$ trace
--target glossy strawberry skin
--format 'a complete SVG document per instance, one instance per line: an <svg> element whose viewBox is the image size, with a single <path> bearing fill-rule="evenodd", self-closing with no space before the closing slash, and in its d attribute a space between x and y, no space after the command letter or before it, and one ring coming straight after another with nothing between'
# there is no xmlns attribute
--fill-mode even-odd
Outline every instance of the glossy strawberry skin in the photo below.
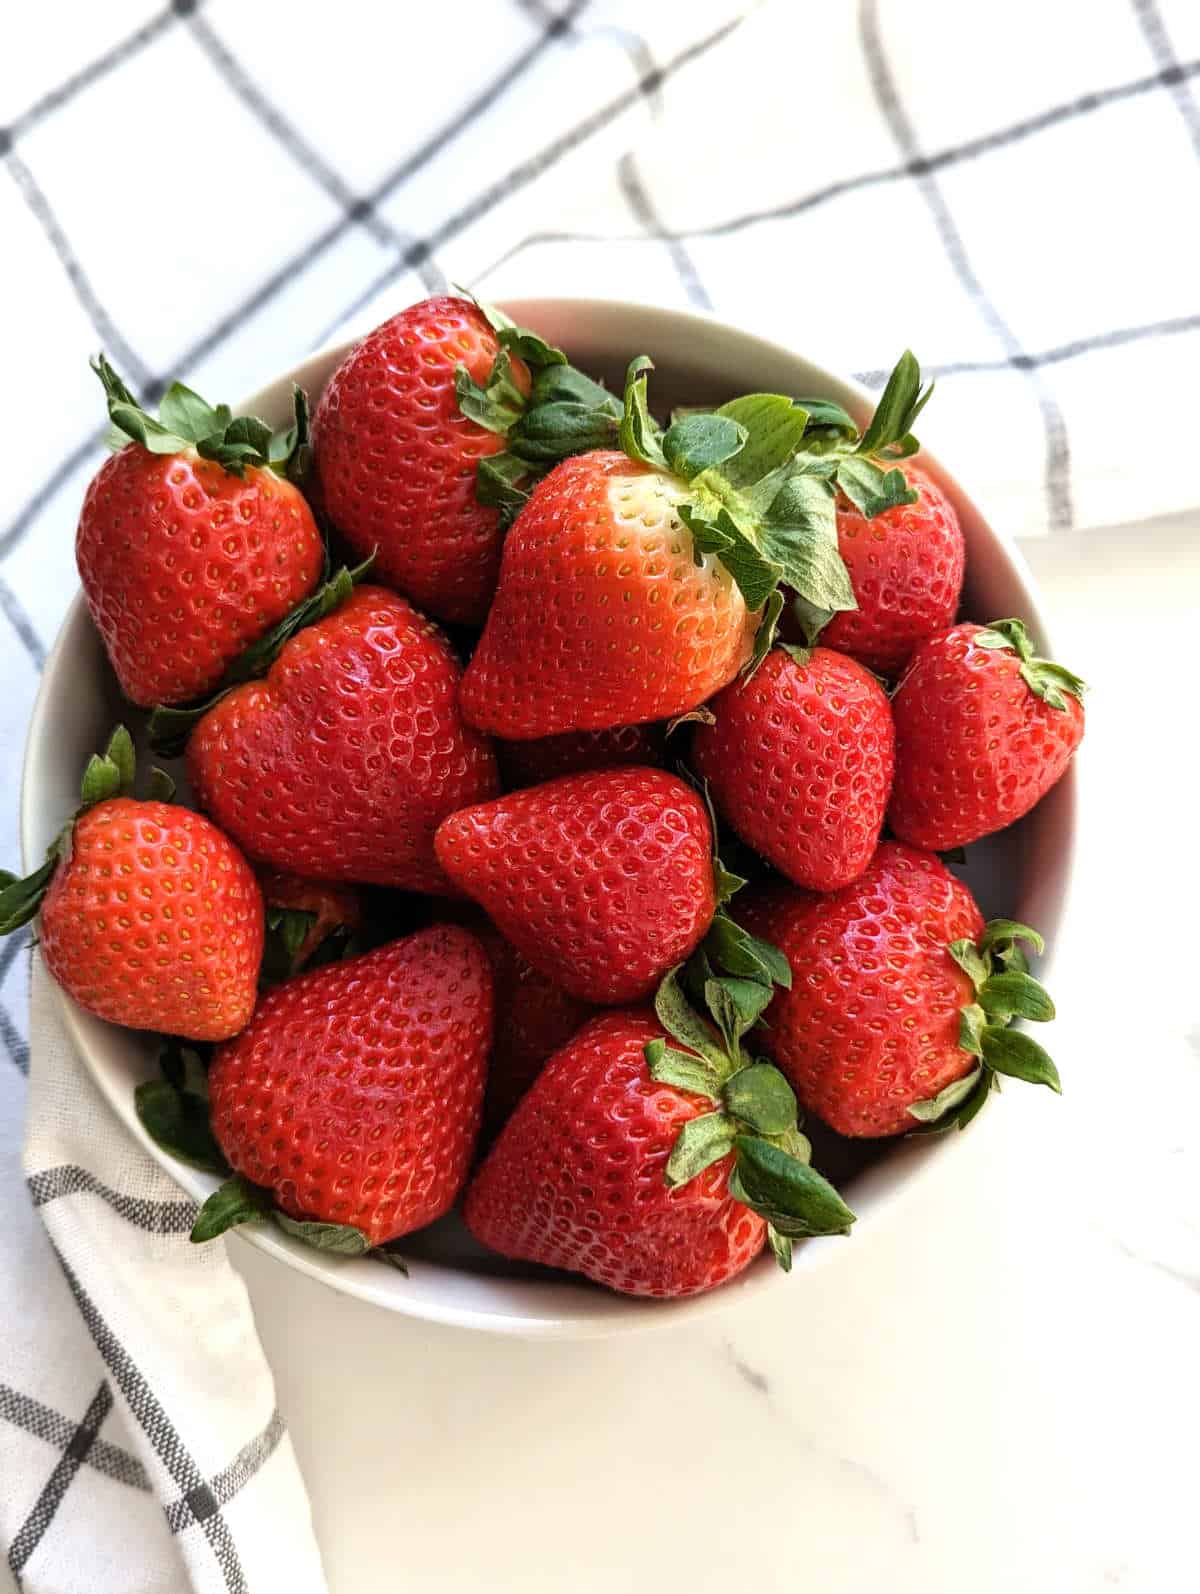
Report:
<svg viewBox="0 0 1200 1594"><path fill-rule="evenodd" d="M181 704L213 690L231 662L294 608L319 583L324 561L323 543L310 509L296 488L269 470L247 467L242 479L191 452L163 456L130 444L108 459L87 489L75 539L77 564L90 611L124 694L136 705Z"/></svg>
<svg viewBox="0 0 1200 1594"><path fill-rule="evenodd" d="M428 299L399 313L366 337L338 367L321 396L313 421L314 455L322 502L333 523L363 558L377 549L372 577L398 589L427 611L448 622L482 624L495 587L500 560L501 532L497 511L475 501L477 462L503 449L506 439L477 425L460 412L455 392L455 364L462 363L476 382L485 386L498 349L494 333L481 312L465 299L444 296ZM520 361L514 361L514 380L527 393L528 374Z"/></svg>
<svg viewBox="0 0 1200 1594"><path fill-rule="evenodd" d="M666 1035L650 1010L623 1010L595 1018L545 1065L468 1188L463 1215L474 1237L505 1256L578 1272L598 1283L628 1294L664 1298L690 1295L714 1288L740 1273L761 1251L765 1237L764 1220L727 1195L732 1156L720 1159L683 1187L669 1190L663 1170L683 1124L713 1109L709 1099L651 1081L643 1056L647 1042Z"/></svg>
<svg viewBox="0 0 1200 1594"><path fill-rule="evenodd" d="M405 600L382 588L361 586L332 614L291 638L265 678L233 690L203 718L188 743L188 773L202 807L257 860L316 879L349 880L435 893L450 889L433 853L433 833L444 816L499 789L494 756L489 741L461 723L457 708L458 664L441 632Z"/></svg>
<svg viewBox="0 0 1200 1594"><path fill-rule="evenodd" d="M987 649L977 643L980 626L966 622L925 643L914 656L892 702L897 735L897 764L889 821L896 835L910 844L938 851L964 846L1017 821L1062 777L1084 733L1084 709L1076 697L1066 695L1066 709L1056 709L1026 686L1017 654L1007 649Z"/></svg>
<svg viewBox="0 0 1200 1594"><path fill-rule="evenodd" d="M498 743L496 749L505 788L511 790L542 783L561 776L632 764L659 767L666 763L667 753L665 728L654 724L620 726L598 731L570 732L533 741Z"/></svg>
<svg viewBox="0 0 1200 1594"><path fill-rule="evenodd" d="M965 563L965 543L955 509L931 475L919 466L907 463L900 467L920 496L916 505L898 507L868 520L843 497L838 501L837 520L839 550L847 568L858 609L836 613L821 633L822 644L846 653L879 674L895 678L921 640L952 625L960 599Z"/></svg>
<svg viewBox="0 0 1200 1594"><path fill-rule="evenodd" d="M279 1206L293 1217L355 1225L376 1245L428 1224L449 1209L467 1175L478 1127L492 1026L492 980L487 960L476 938L456 926L436 926L353 959L300 975L264 994L248 1030L215 1054L209 1076L212 1130L233 1169L272 1191Z"/></svg>
<svg viewBox="0 0 1200 1594"><path fill-rule="evenodd" d="M730 681L749 657L756 625L729 573L708 555L699 567L693 560L691 535L678 519L677 504L688 496L684 484L634 463L622 453L598 450L558 464L535 488L506 538L496 596L478 647L465 673L460 701L467 721L506 739L523 740L668 718L696 707Z"/></svg>
<svg viewBox="0 0 1200 1594"><path fill-rule="evenodd" d="M959 1047L959 1010L975 1000L974 986L946 949L961 938L978 939L985 921L968 890L933 856L894 842L884 842L863 876L839 892L817 896L780 883L740 895L737 904L737 920L784 951L793 969L793 988L778 991L763 1020L762 1047L790 1080L804 1108L849 1138L894 1135L916 1127L907 1106L933 1096L975 1068L976 1058Z"/></svg>
<svg viewBox="0 0 1200 1594"><path fill-rule="evenodd" d="M94 805L74 822L70 856L54 873L41 908L40 944L49 972L79 1004L109 1022L204 1041L224 1040L242 1030L253 1010L263 945L263 904L258 884L239 850L204 817L174 804L118 797Z"/></svg>
<svg viewBox="0 0 1200 1594"><path fill-rule="evenodd" d="M781 649L772 650L750 680L734 682L709 704L716 723L697 726L692 747L692 764L707 783L718 809L739 835L794 883L819 891L831 891L849 883L865 870L876 848L890 792L894 762L894 731L887 696L872 675L846 656L819 646L803 664Z"/></svg>
<svg viewBox="0 0 1200 1594"><path fill-rule="evenodd" d="M711 827L702 801L687 783L662 771L631 767L566 777L459 811L443 822L436 835L437 858L452 881L482 906L508 940L543 974L582 1001L611 1005L639 1000L651 994L669 968L687 958L706 933L715 910Z"/></svg>

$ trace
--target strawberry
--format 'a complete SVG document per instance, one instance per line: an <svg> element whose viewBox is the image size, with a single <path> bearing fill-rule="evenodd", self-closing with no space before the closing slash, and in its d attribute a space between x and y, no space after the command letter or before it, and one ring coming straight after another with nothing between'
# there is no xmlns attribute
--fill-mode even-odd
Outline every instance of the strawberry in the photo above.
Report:
<svg viewBox="0 0 1200 1594"><path fill-rule="evenodd" d="M510 790L541 783L565 775L633 764L660 767L666 762L666 736L663 728L655 725L627 725L596 731L570 732L533 741L500 743L496 749L504 785Z"/></svg>
<svg viewBox="0 0 1200 1594"><path fill-rule="evenodd" d="M307 879L278 870L263 870L258 873L266 910L267 935L264 950L263 978L278 979L291 976L318 961L323 962L345 955L363 925L364 916L361 895L354 887Z"/></svg>
<svg viewBox="0 0 1200 1594"><path fill-rule="evenodd" d="M481 625L496 585L507 500L515 482L579 443L590 445L615 431L610 398L567 366L563 355L495 311L460 297L439 296L409 307L373 331L346 358L331 377L314 415L314 451L322 506L361 557L376 551L375 575L445 621ZM559 407L557 432L537 423L546 401L561 399L574 378L575 419L587 417L581 434L563 426ZM531 405L531 373L546 374ZM528 430L527 460L513 454ZM476 476L483 463L490 465L486 480Z"/></svg>
<svg viewBox="0 0 1200 1594"><path fill-rule="evenodd" d="M837 545L836 502L840 490L872 516L915 497L891 461L918 447L907 428L924 403L916 361L906 354L889 383L873 421L862 436L837 406L761 393L735 399L713 413L685 413L661 433L647 411L645 355L630 363L618 436L623 452L598 450L566 460L537 485L519 512L506 541L494 605L463 680L461 699L466 720L505 739L523 740L686 715L762 658L770 645L783 606L782 581L822 620L856 602Z"/></svg>
<svg viewBox="0 0 1200 1594"><path fill-rule="evenodd" d="M459 810L443 821L434 840L438 860L452 882L478 902L532 966L579 1000L606 1005L636 1001L649 995L669 968L689 956L709 928L717 903L711 824L701 798L679 777L648 768L631 767L566 777Z"/></svg>
<svg viewBox="0 0 1200 1594"><path fill-rule="evenodd" d="M901 503L870 518L843 494L838 494L837 525L839 551L848 570L857 608L834 614L819 633L823 644L847 653L878 674L896 677L920 642L954 623L964 575L965 543L957 515L945 492L926 470L909 462L900 468L916 501Z"/></svg>
<svg viewBox="0 0 1200 1594"><path fill-rule="evenodd" d="M237 1176L202 1208L193 1239L207 1238L236 1222L263 1216L266 1191L286 1218L301 1222L302 1238L329 1243L312 1225L358 1231L358 1246L335 1243L331 1248L349 1250L377 1246L432 1222L450 1208L466 1176L478 1127L492 1027L492 978L479 941L456 925L429 928L350 960L327 965L280 984L263 996L245 1033L216 1052L207 1078L213 1135Z"/></svg>
<svg viewBox="0 0 1200 1594"><path fill-rule="evenodd" d="M575 998L531 966L480 911L471 908L471 918L462 920L483 945L493 971L495 994L495 1030L484 1103L482 1141L490 1144L549 1057L568 1041L594 1013L593 1008Z"/></svg>
<svg viewBox="0 0 1200 1594"><path fill-rule="evenodd" d="M489 741L461 723L455 701L460 667L440 631L401 597L377 587L359 586L335 611L300 631L286 643L265 679L236 687L203 716L188 745L188 773L202 807L257 860L316 879L350 880L436 893L450 889L433 855L433 833L444 816L499 789L494 757Z"/></svg>
<svg viewBox="0 0 1200 1594"><path fill-rule="evenodd" d="M843 1136L892 1136L922 1125L939 1128L968 1122L985 1102L998 1072L1060 1088L1053 1062L1028 1035L1005 1027L1014 1015L1045 1021L1053 1016L1053 1003L1029 972L1019 939L1044 950L1038 933L1008 920L985 922L970 892L933 855L885 841L865 873L841 891L819 897L779 883L752 894L740 913L749 929L782 949L794 973L790 989L778 991L764 1019L763 1041L803 1103Z"/></svg>
<svg viewBox="0 0 1200 1594"><path fill-rule="evenodd" d="M205 818L170 801L172 782L155 770L150 801L133 799L134 747L126 729L118 726L103 756L93 756L83 778L82 804L49 849L46 862L24 881L0 876L0 933L8 933L40 912L40 946L49 972L80 1005L111 1023L204 1041L223 1040L241 1031L252 1013L263 943L263 902L256 880L238 849Z"/></svg>
<svg viewBox="0 0 1200 1594"><path fill-rule="evenodd" d="M897 737L896 774L888 821L897 836L913 845L941 851L965 845L1009 825L1027 813L1063 775L1084 733L1083 682L1066 668L1037 657L1022 622L1009 619L984 627L966 622L924 643L916 652L892 701Z"/></svg>
<svg viewBox="0 0 1200 1594"><path fill-rule="evenodd" d="M691 1007L674 973L665 980L651 1008L623 1009L596 1017L551 1058L523 1098L468 1189L463 1216L476 1239L507 1256L571 1270L624 1293L663 1298L695 1294L727 1282L754 1260L768 1237L780 1265L790 1267L793 1237L846 1232L854 1216L808 1162L811 1147L799 1131L795 1096L779 1071L765 1060L752 1061L740 1042L770 998L771 979L715 977L706 956L703 966L711 1024ZM724 919L721 934L738 942L743 965L752 942Z"/></svg>
<svg viewBox="0 0 1200 1594"><path fill-rule="evenodd" d="M890 791L894 759L894 733L888 699L876 680L855 661L822 646L810 651L780 647L771 651L751 680L732 683L709 704L714 723L697 726L692 747L692 765L707 782L716 806L740 837L796 884L827 892L846 885L864 871L876 847Z"/></svg>
<svg viewBox="0 0 1200 1594"><path fill-rule="evenodd" d="M227 405L213 409L183 385L174 383L162 399L157 420L142 410L102 356L94 366L105 387L117 450L89 485L78 524L75 555L89 608L125 696L140 706L183 703L213 689L236 658L278 624L318 584L325 559L321 536L307 503L285 473L299 468L306 452L306 418L302 394L296 389L297 417L292 429L276 434L254 417L233 419Z"/></svg>

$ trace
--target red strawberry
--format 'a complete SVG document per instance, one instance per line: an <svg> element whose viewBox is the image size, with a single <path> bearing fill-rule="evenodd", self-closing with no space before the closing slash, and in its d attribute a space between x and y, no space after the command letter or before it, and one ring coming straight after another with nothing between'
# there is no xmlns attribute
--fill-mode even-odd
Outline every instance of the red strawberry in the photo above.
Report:
<svg viewBox="0 0 1200 1594"><path fill-rule="evenodd" d="M492 1027L492 980L486 957L476 938L456 926L436 926L347 961L326 965L275 987L262 998L250 1025L236 1041L217 1050L208 1075L213 1134L232 1168L255 1186L269 1188L280 1209L292 1218L354 1227L374 1246L421 1227L447 1212L466 1176L476 1138Z"/></svg>
<svg viewBox="0 0 1200 1594"><path fill-rule="evenodd" d="M527 739L664 718L692 709L729 681L749 659L757 623L729 571L712 556L695 562L692 538L678 512L687 487L662 471L651 471L619 452L598 451L560 463L534 490L506 539L499 587L480 643L464 676L461 701L467 721L507 738Z"/></svg>
<svg viewBox="0 0 1200 1594"><path fill-rule="evenodd" d="M259 875L267 916L268 937L264 953L264 979L294 976L316 959L328 961L330 955L343 955L347 945L363 925L363 907L360 893L354 887L307 879L278 870L262 870ZM273 964L269 972L266 966L269 960Z"/></svg>
<svg viewBox="0 0 1200 1594"><path fill-rule="evenodd" d="M299 490L281 473L304 444L303 408L291 433L275 435L256 419L231 420L228 408L214 409L178 383L163 398L158 422L141 410L103 358L95 365L108 393L110 417L129 441L100 470L87 491L78 526L75 555L88 605L124 694L137 705L178 704L211 691L235 659L270 630L318 584L325 552L314 518Z"/></svg>
<svg viewBox="0 0 1200 1594"><path fill-rule="evenodd" d="M323 505L335 525L362 558L377 550L372 573L445 621L481 624L494 590L500 559L502 530L497 510L476 500L476 468L480 460L502 451L506 439L462 414L456 392L456 368L461 365L481 385L487 382L501 346L482 311L465 299L441 295L409 307L374 330L343 360L326 387L314 414L314 453ZM518 359L510 371L518 398L529 393L529 373Z"/></svg>
<svg viewBox="0 0 1200 1594"><path fill-rule="evenodd" d="M684 780L656 769L632 767L566 777L463 809L443 821L435 839L438 860L452 881L478 902L531 965L580 1000L604 1004L626 1003L648 996L668 969L690 955L709 927L716 905L712 832L703 802Z"/></svg>
<svg viewBox="0 0 1200 1594"><path fill-rule="evenodd" d="M693 743L693 766L707 781L718 809L745 841L795 883L826 892L846 885L867 867L877 843L890 790L894 758L894 733L888 699L876 680L853 660L821 646L811 651L774 649L751 679L730 685L709 704L716 722L697 726Z"/></svg>
<svg viewBox="0 0 1200 1594"><path fill-rule="evenodd" d="M835 613L820 633L823 644L847 653L880 675L897 676L920 641L952 624L958 607L964 575L965 545L957 514L943 490L926 470L909 462L900 467L918 500L892 508L869 518L842 493L837 504L838 549L848 570L857 608Z"/></svg>
<svg viewBox="0 0 1200 1594"><path fill-rule="evenodd" d="M509 790L541 783L565 775L627 765L662 766L666 761L666 737L663 727L655 725L630 725L595 731L572 732L532 741L501 743L496 749L504 784Z"/></svg>
<svg viewBox="0 0 1200 1594"><path fill-rule="evenodd" d="M133 745L126 731L118 727L104 756L92 758L83 782L83 805L52 846L45 864L25 881L0 878L0 933L9 933L41 910L40 945L49 972L79 1004L109 1022L204 1041L222 1040L240 1031L253 1012L263 941L263 902L256 880L238 849L205 818L167 800L136 800L129 795L134 775ZM171 782L156 771L156 789L171 792Z"/></svg>
<svg viewBox="0 0 1200 1594"><path fill-rule="evenodd" d="M495 990L495 1033L485 1095L482 1140L488 1144L496 1135L549 1057L567 1042L593 1014L595 1009L573 997L533 967L481 913L475 912L480 923L469 925L485 948L493 971Z"/></svg>
<svg viewBox="0 0 1200 1594"><path fill-rule="evenodd" d="M475 1237L504 1255L577 1271L616 1290L643 1296L675 1297L710 1289L737 1275L758 1254L767 1236L782 1267L790 1266L792 1237L845 1232L854 1218L829 1185L807 1165L811 1148L798 1130L795 1098L779 1071L763 1060L752 1064L740 1042L770 997L770 980L718 978L706 963L706 991L721 1035L691 1008L673 975L663 982L654 1011L622 1010L595 1018L549 1060L522 1100L468 1190L464 1216Z"/></svg>
<svg viewBox="0 0 1200 1594"><path fill-rule="evenodd" d="M447 813L492 795L499 785L489 741L462 724L455 701L460 667L440 631L403 599L380 588L361 586L333 613L288 640L265 679L240 686L222 699L204 716L188 744L188 772L200 803L254 858L315 879L351 880L437 893L449 889L433 853L433 833Z"/></svg>
<svg viewBox="0 0 1200 1594"><path fill-rule="evenodd" d="M1025 938L1042 950L1037 933L1005 920L985 922L968 889L932 855L886 841L860 879L831 895L815 896L781 884L749 895L738 915L754 933L782 949L793 969L792 988L778 991L764 1019L763 1042L805 1106L844 1136L891 1136L930 1122L940 1127L968 1121L985 1101L996 1071L1059 1086L1052 1062L1027 1035L1004 1028L1014 1013L1039 1020L1053 1016L1053 1004L1029 973L1015 940Z"/></svg>
<svg viewBox="0 0 1200 1594"><path fill-rule="evenodd" d="M1084 733L1083 682L1064 667L1036 657L1022 622L1008 619L985 628L966 622L923 644L916 652L892 702L897 738L896 777L888 819L897 836L913 845L941 851L965 845L1009 825L1027 813L1063 775Z"/></svg>

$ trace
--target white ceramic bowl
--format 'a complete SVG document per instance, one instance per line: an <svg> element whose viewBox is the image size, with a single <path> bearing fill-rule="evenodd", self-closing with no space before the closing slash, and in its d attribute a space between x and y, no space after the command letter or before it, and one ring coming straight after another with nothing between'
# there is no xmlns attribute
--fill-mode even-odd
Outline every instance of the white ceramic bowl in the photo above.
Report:
<svg viewBox="0 0 1200 1594"><path fill-rule="evenodd" d="M235 1236L339 1291L421 1319L522 1336L583 1337L666 1324L770 1290L803 1291L805 1271L836 1257L844 1267L854 1267L854 1241L816 1240L797 1246L794 1273L787 1279L764 1257L732 1283L706 1296L670 1304L626 1299L571 1277L515 1266L480 1250L454 1217L411 1239L408 1277L369 1259L341 1259L309 1249L272 1226L239 1228ZM619 388L628 358L644 351L656 361L651 398L660 412L673 403L718 401L746 390L832 397L861 419L872 403L865 391L814 366L787 349L699 315L601 300L547 299L507 302L508 313L568 350L573 361ZM75 804L82 767L119 717L129 719L83 601L77 594L47 664L28 735L21 801L22 841L27 867L32 867ZM1051 945L1063 915L1076 824L1075 776L1072 772L1033 813L1001 838L972 848L966 877L988 916L1001 913L1041 927ZM150 1037L104 1024L60 993L65 1023L97 1085L130 1132L189 1195L203 1200L217 1181L169 1158L145 1135L134 1113L133 1086L156 1073L156 1045ZM929 459L960 513L968 550L964 612L983 621L1016 614L1026 619L1043 648L1051 647L1028 569L1012 543L992 529L950 476ZM950 1156L965 1154L1005 1111L999 1100L967 1132L889 1146L879 1160L839 1181L865 1229L883 1222L921 1175ZM299 381L314 402L350 344L318 352L247 401L243 408L279 425L289 417L291 382Z"/></svg>

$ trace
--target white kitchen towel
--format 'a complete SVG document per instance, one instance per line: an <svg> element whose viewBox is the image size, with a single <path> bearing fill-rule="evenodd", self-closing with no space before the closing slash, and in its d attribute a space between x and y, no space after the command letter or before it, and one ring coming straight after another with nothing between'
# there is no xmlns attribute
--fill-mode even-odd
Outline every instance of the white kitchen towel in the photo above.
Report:
<svg viewBox="0 0 1200 1594"><path fill-rule="evenodd" d="M302 1483L254 1326L246 1291L222 1245L192 1246L187 1236L197 1209L133 1142L100 1096L66 1037L51 980L38 959L33 970L32 1032L36 1041L30 1076L23 1184L11 1166L0 1177L6 1240L0 1247L0 1296L6 1307L0 1365L0 1541L20 1587L59 1594L173 1594L186 1587L218 1594L287 1590L289 1594L323 1594L325 1587ZM10 1113L15 1093L0 1098Z"/></svg>
<svg viewBox="0 0 1200 1594"><path fill-rule="evenodd" d="M0 866L19 868L15 816L21 745L40 670L75 584L72 529L84 486L102 458L101 395L85 360L100 345L147 399L179 375L213 399L236 399L331 336L344 336L452 280L484 294L588 293L713 310L876 385L906 343L940 383L920 428L1002 529L1027 537L1165 512L1195 503L1189 450L1173 440L1192 408L1188 366L1200 331L1200 6L1181 0L1014 0L998 11L947 0L745 0L459 0L453 7L324 0L128 0L119 7L74 3L9 9L0 25L0 238L3 242L0 541ZM189 1247L189 1203L125 1137L69 1050L41 975L28 1030L25 937L0 947L0 1558L29 1593L321 1588L304 1495L241 1288L220 1247ZM29 1107L24 1173L18 1139Z"/></svg>

